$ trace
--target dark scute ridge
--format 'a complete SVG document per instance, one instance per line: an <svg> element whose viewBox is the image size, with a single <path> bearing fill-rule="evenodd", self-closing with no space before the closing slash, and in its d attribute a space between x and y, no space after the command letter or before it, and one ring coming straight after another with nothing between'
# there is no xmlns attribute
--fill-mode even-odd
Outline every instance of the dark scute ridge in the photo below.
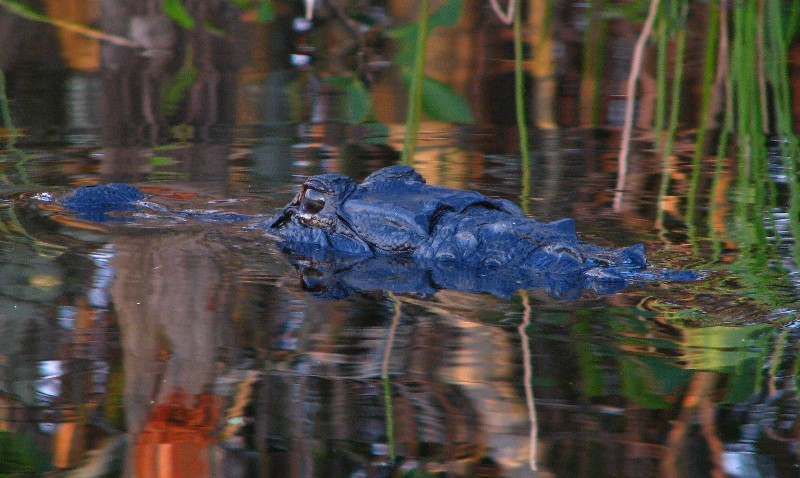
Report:
<svg viewBox="0 0 800 478"><path fill-rule="evenodd" d="M80 187L64 198L61 202L63 206L74 211L82 213L99 212L122 211L132 209L132 203L144 199L144 194L137 188L128 184L120 183L109 183L111 184L96 185Z"/></svg>
<svg viewBox="0 0 800 478"><path fill-rule="evenodd" d="M425 184L426 182L424 178L411 167L407 165L396 165L380 169L369 175L361 184L365 188L382 182L391 181L396 181L408 184L416 183Z"/></svg>

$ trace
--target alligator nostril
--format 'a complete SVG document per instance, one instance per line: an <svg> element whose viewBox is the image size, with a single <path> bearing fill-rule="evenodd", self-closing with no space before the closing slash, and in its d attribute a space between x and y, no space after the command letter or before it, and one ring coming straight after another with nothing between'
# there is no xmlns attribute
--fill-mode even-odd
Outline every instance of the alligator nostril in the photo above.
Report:
<svg viewBox="0 0 800 478"><path fill-rule="evenodd" d="M290 222L292 217L294 214L293 210L289 209L280 214L280 216L275 219L269 226L270 229L280 229L286 226Z"/></svg>

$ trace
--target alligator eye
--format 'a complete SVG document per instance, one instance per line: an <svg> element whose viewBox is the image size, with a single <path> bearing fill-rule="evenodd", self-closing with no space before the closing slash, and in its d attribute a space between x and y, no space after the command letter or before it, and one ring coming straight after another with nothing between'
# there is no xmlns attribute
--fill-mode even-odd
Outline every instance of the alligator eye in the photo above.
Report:
<svg viewBox="0 0 800 478"><path fill-rule="evenodd" d="M325 205L325 196L319 191L315 189L309 188L305 190L305 191L301 199L301 206L304 211L311 214L316 214L320 212Z"/></svg>

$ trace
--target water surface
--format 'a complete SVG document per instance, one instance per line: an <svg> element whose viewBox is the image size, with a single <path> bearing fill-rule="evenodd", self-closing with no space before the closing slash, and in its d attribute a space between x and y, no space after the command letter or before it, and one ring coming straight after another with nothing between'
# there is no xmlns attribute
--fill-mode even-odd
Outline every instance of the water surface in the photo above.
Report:
<svg viewBox="0 0 800 478"><path fill-rule="evenodd" d="M404 139L405 87L396 53L404 48L394 27L415 22L407 2L376 2L369 15L352 16L359 28L321 7L327 17L303 24L298 2L280 2L274 22L263 24L222 2L145 2L187 6L198 19L210 14L214 24L161 36L175 21L128 2L106 2L99 22L105 31L126 36L134 23L170 44L139 49L76 43L40 22L40 41L25 50L27 62L2 54L13 118L22 133L0 153L0 474L50 476L495 477L797 476L799 423L797 394L799 189L787 138L735 137L718 158L695 154L696 141L705 15L711 5L730 18L750 10L753 29L763 4L692 2L689 21L680 19L676 1L658 28L670 63L676 60L675 35L690 30L681 118L672 154L664 154L664 139L653 131L660 98L655 90L655 51L645 63L626 183L616 190L625 86L640 25L622 18L615 2L530 2L553 5L551 30L533 24L536 62L529 62L530 168L522 166L512 100L509 30L469 1L457 23L432 29L426 74L445 83L473 109L474 122L423 122L413 166L430 182L512 200L538 221L574 217L580 238L615 248L645 243L652 266L696 271L702 279L692 282L642 282L610 295L587 291L564 299L533 288L505 296L444 290L390 292L393 284L364 280L356 287L333 288L319 277L304 277L262 232L237 223L199 221L170 211L221 211L270 217L289 201L308 175L335 171L360 180L380 167L398 163ZM153 205L100 222L83 220L64 210L56 200L78 186L112 181L135 183ZM334 88L335 77L373 103L353 119L353 90ZM12 32L33 32L14 15L4 28ZM721 122L725 81L718 81L714 92ZM720 130L711 120L706 141L715 150ZM755 128L764 130L781 112L768 112ZM22 51L7 34L0 51ZM735 93L737 110L751 95Z"/></svg>
<svg viewBox="0 0 800 478"><path fill-rule="evenodd" d="M609 296L586 291L580 297L562 301L539 290L521 291L509 298L452 291L393 294L380 282L335 301L319 290L305 290L300 275L262 232L234 223L211 223L142 211L101 223L79 220L50 199L85 181L100 158L85 151L57 150L29 159L32 187L8 187L3 197L1 251L3 433L17 454L8 459L45 469L122 470L139 475L154 467L182 466L201 475L215 470L228 476L401 476L415 469L450 476L532 476L534 465L542 476L620 476L705 475L721 469L734 476L783 476L794 468L796 291L791 274L771 269L768 288L751 275L743 245L728 238L688 238L686 230L654 227L653 170L638 172L643 187L633 190L625 212L611 209L614 174L602 168L601 141L590 131L540 135L529 186L523 188L518 157L468 149L463 138L479 138L486 132L444 130L434 125L422 132L420 157L414 164L430 183L470 189L527 204L531 215L544 221L573 216L581 238L616 247L645 242L652 265L699 270L704 278L691 283L641 283ZM221 210L269 216L289 200L307 174L344 171L361 180L374 167L393 162L377 154L354 170L336 147L323 154L295 146L270 169L259 163L263 142L243 137L222 182L152 174L137 183L153 202L177 210ZM760 255L766 261L782 261L779 248ZM56 182L46 174L51 170L66 171ZM736 221L730 208L720 221Z"/></svg>

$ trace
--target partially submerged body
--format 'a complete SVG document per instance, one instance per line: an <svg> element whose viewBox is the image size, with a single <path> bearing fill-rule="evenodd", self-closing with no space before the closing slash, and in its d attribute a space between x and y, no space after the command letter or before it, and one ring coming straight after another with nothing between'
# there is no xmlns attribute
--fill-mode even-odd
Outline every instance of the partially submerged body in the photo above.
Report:
<svg viewBox="0 0 800 478"><path fill-rule="evenodd" d="M406 291L414 287L425 289L450 288L507 295L517 289L543 288L555 296L573 297L584 288L604 293L618 291L634 280L691 280L697 276L687 271L664 271L647 267L644 246L640 244L621 249L599 246L577 238L571 218L545 224L528 217L510 201L490 198L476 192L427 185L422 177L408 166L392 166L375 172L360 184L343 175L327 174L310 177L292 202L268 222L260 222L254 217L250 227L260 228L278 239L281 248L303 273L313 269L319 276L348 277L348 288L353 289L354 270L365 276L354 280L363 285L371 280L375 289ZM82 214L104 213L95 203L103 203L105 210L127 210L143 197L135 188L125 185L107 185L79 189L62 200L62 204ZM200 220L247 220L246 216L233 213L206 215L194 212L188 216ZM112 200L117 193L120 201Z"/></svg>
<svg viewBox="0 0 800 478"><path fill-rule="evenodd" d="M489 198L476 192L427 185L419 174L408 166L392 166L375 172L359 184L344 176L329 174L311 177L304 184L295 199L268 225L267 230L281 240L282 247L293 254L320 258L332 253L371 256L407 256L420 261L487 274L502 274L525 277L559 276L566 277L580 275L595 284L614 282L624 286L626 278L647 268L644 246L639 244L623 249L608 248L581 241L577 236L571 218L545 223L527 217L520 208L508 201Z"/></svg>

